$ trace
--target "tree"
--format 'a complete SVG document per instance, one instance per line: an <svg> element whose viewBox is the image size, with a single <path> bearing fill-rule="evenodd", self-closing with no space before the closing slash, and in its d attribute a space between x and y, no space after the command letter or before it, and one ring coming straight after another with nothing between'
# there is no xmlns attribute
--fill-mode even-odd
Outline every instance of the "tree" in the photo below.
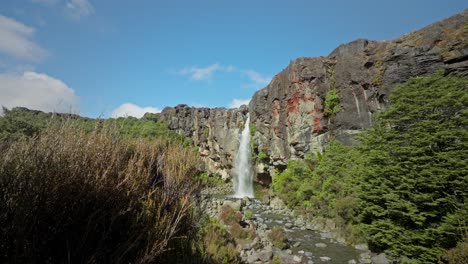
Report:
<svg viewBox="0 0 468 264"><path fill-rule="evenodd" d="M445 77L440 73L432 76L415 78L395 89L390 99L391 107L377 117L375 126L360 136L361 143L360 150L366 157L365 168L360 178L361 220L367 233L371 249L387 252L394 256L401 256L404 263L434 263L444 248L453 248L467 230L468 212L467 208L468 184L468 142L468 82L467 78Z"/></svg>

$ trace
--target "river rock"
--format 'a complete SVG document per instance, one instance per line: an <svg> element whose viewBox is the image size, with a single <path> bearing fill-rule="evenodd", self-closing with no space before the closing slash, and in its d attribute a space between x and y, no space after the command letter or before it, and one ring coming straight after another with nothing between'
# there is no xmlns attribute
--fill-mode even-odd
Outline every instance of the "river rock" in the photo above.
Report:
<svg viewBox="0 0 468 264"><path fill-rule="evenodd" d="M387 257L385 253L382 253L378 255L371 258L372 263L375 264L390 264L391 262Z"/></svg>
<svg viewBox="0 0 468 264"><path fill-rule="evenodd" d="M371 256L370 257L370 252L364 252L360 254L360 257L359 262L362 263L368 264L372 263Z"/></svg>
<svg viewBox="0 0 468 264"><path fill-rule="evenodd" d="M225 200L223 203L224 206L228 206L232 208L235 211L240 211L242 208L242 200L230 201L232 200Z"/></svg>
<svg viewBox="0 0 468 264"><path fill-rule="evenodd" d="M322 248L324 248L328 246L324 243L317 243L316 242L315 247Z"/></svg>
<svg viewBox="0 0 468 264"><path fill-rule="evenodd" d="M259 259L259 257L257 253L253 252L252 254L248 255L247 260L248 263L253 263Z"/></svg>
<svg viewBox="0 0 468 264"><path fill-rule="evenodd" d="M284 208L285 206L284 202L278 197L276 195L270 202L270 206L271 208L276 210Z"/></svg>
<svg viewBox="0 0 468 264"><path fill-rule="evenodd" d="M365 251L369 250L368 249L368 248L367 244L356 244L355 247L355 249Z"/></svg>
<svg viewBox="0 0 468 264"><path fill-rule="evenodd" d="M273 255L273 251L270 249L266 249L258 253L258 257L261 261L266 262L271 259Z"/></svg>
<svg viewBox="0 0 468 264"><path fill-rule="evenodd" d="M324 256L320 257L320 260L323 262L327 262L331 260L331 258L327 256Z"/></svg>
<svg viewBox="0 0 468 264"><path fill-rule="evenodd" d="M298 263L302 262L302 257L300 256L294 255L293 257L293 261Z"/></svg>

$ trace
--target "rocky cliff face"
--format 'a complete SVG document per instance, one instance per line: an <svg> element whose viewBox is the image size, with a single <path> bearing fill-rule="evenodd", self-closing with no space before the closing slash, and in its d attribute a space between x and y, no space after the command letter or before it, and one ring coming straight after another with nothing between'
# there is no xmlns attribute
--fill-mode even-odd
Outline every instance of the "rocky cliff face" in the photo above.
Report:
<svg viewBox="0 0 468 264"><path fill-rule="evenodd" d="M162 111L159 119L166 121L171 128L193 139L211 172L220 174L228 179L238 143L238 136L243 125L246 113L250 111L254 152L258 155L261 151L269 157L257 162L257 179L267 185L276 168L284 168L287 160L302 158L308 151L321 151L332 136L348 144L354 144L353 136L372 125L373 114L387 108L389 95L395 87L414 76L431 74L443 68L447 74L468 75L468 9L461 13L417 31L389 41L373 41L361 39L340 46L326 57L310 58L300 58L291 62L288 67L275 76L269 85L255 93L248 107L237 109L209 108L192 108L182 105L172 108L167 108ZM330 90L335 90L340 98L340 111L334 116L324 114L325 99Z"/></svg>
<svg viewBox="0 0 468 264"><path fill-rule="evenodd" d="M192 108L185 105L179 105L173 108L167 106L157 117L158 120L163 121L172 129L188 138L192 139L194 144L198 147L201 156L209 172L220 175L224 179L230 178L233 162L239 142L238 139L245 122L245 117L248 112L247 105L237 109L215 108Z"/></svg>

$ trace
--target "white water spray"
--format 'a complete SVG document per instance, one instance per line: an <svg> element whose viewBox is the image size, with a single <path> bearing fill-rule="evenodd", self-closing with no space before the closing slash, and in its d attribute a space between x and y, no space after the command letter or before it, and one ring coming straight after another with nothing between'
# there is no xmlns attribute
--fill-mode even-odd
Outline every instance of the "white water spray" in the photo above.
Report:
<svg viewBox="0 0 468 264"><path fill-rule="evenodd" d="M254 197L253 186L253 173L251 167L251 160L250 137L250 127L249 129L250 117L247 113L247 119L245 122L244 128L241 134L240 143L238 151L235 158L234 169L234 197L240 198L247 197L252 198Z"/></svg>

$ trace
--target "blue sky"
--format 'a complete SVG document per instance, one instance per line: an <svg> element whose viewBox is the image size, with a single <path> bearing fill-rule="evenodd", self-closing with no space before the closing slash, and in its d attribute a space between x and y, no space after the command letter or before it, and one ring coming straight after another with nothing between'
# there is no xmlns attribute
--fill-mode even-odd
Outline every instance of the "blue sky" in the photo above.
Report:
<svg viewBox="0 0 468 264"><path fill-rule="evenodd" d="M431 0L393 1L314 1L310 0L266 1L259 0L217 1L99 0L1 0L0 5L0 104L9 107L20 105L47 111L73 111L91 117L129 114L139 116L145 111L156 111L182 103L194 106L229 107L250 99L254 92L266 86L272 77L287 66L290 61L298 57L326 56L339 45L360 38L383 40L394 38L460 12L468 6L467 0L435 1Z"/></svg>

